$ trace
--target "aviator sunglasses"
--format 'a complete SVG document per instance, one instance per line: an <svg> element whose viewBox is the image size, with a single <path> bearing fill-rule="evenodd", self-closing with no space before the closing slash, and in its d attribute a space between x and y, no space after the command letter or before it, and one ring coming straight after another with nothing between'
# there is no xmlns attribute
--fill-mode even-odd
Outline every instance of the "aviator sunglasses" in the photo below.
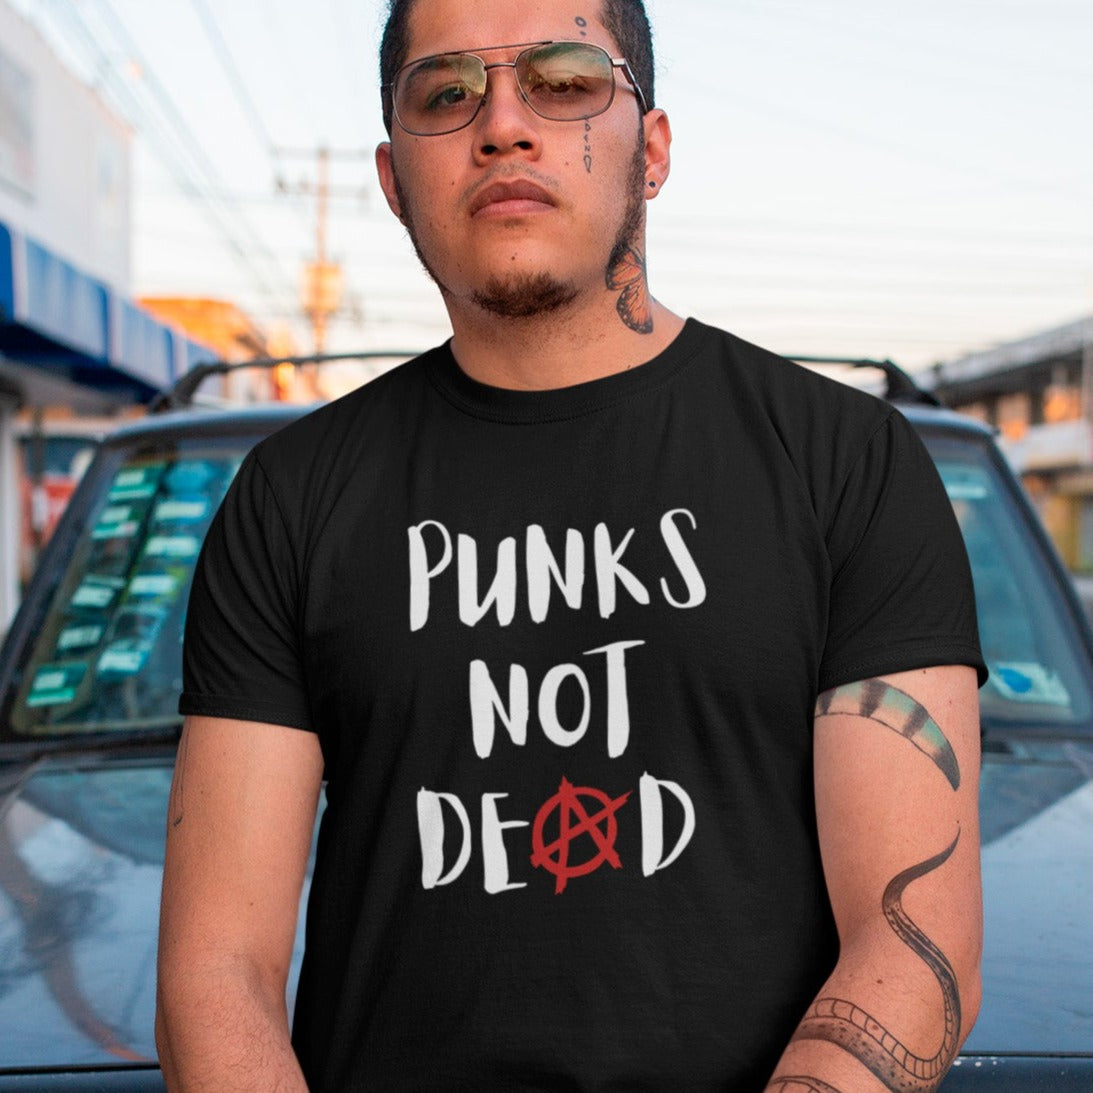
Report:
<svg viewBox="0 0 1093 1093"><path fill-rule="evenodd" d="M454 132L472 123L486 98L489 69L512 67L522 100L539 116L553 121L573 121L591 118L605 112L613 102L616 84L614 70L620 68L638 99L643 114L647 112L646 100L625 58L612 58L606 50L590 43L571 41L547 41L481 48L475 52L459 52L425 56L400 68L393 83L382 88L390 96L394 115L403 130L417 136L441 135ZM521 49L512 61L486 63L477 53Z"/></svg>

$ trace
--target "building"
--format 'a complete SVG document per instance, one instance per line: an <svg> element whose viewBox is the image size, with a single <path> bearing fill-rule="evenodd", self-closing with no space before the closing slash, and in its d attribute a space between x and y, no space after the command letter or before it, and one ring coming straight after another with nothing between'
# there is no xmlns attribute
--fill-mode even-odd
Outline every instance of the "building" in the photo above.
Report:
<svg viewBox="0 0 1093 1093"><path fill-rule="evenodd" d="M200 343L213 349L217 359L237 363L252 359L291 356L298 352L295 341L287 330L266 332L235 304L226 300L203 297L145 297L137 300L141 307L160 320L172 324ZM244 369L209 382L201 388L204 393L215 393L232 401L249 402L276 399L307 401L316 397L313 390L297 399L295 370L286 369Z"/></svg>
<svg viewBox="0 0 1093 1093"><path fill-rule="evenodd" d="M1066 563L1075 571L1093 571L1093 316L934 367L930 378L935 391L943 403L997 427L1000 444L1024 482Z"/></svg>
<svg viewBox="0 0 1093 1093"><path fill-rule="evenodd" d="M156 391L194 363L212 356L211 350L156 319L130 299L130 133L96 95L65 69L33 26L4 1L0 0L0 629L12 615L18 597L21 489L16 414L54 406L84 414L110 416L148 401Z"/></svg>

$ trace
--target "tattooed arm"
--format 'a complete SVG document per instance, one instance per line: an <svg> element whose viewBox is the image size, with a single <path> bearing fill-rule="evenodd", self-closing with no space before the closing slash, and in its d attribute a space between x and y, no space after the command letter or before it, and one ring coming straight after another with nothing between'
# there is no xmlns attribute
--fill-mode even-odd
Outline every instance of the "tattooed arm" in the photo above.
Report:
<svg viewBox="0 0 1093 1093"><path fill-rule="evenodd" d="M316 735L286 727L222 719L188 717L179 749L169 807L160 934L156 1026L156 1041L165 1078L170 1090L304 1091L305 1083L290 1043L285 998L285 986L322 774L322 759Z"/></svg>
<svg viewBox="0 0 1093 1093"><path fill-rule="evenodd" d="M837 966L802 1019L768 1087L768 1093L924 1093L936 1090L975 1020L980 997L979 964L982 925L977 804L979 763L979 724L974 670L955 666L908 672L838 688L821 696L816 709L815 774L817 821L826 879L841 943Z"/></svg>

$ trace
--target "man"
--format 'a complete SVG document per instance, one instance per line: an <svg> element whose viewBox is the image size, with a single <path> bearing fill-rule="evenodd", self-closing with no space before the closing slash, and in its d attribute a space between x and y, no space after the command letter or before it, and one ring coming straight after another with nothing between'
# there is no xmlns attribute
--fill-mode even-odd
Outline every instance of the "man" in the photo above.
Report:
<svg viewBox="0 0 1093 1093"><path fill-rule="evenodd" d="M644 208L668 179L670 126L654 102L648 26L639 1L396 0L384 38L382 69L390 141L376 152L382 188L445 299L453 340L264 441L245 463L209 536L190 602L182 738L169 820L161 937L159 1045L172 1089L271 1090L549 1089L855 1091L936 1089L972 1022L978 1005L977 671L982 674L968 570L951 510L927 456L897 411L692 320L685 323L647 295ZM291 1044L283 994L320 782L327 797L311 890L305 955Z"/></svg>

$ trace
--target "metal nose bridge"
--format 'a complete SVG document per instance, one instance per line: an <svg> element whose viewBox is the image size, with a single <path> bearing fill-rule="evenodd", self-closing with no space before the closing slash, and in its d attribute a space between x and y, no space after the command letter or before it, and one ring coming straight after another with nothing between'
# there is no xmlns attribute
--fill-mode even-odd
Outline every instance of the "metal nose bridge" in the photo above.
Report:
<svg viewBox="0 0 1093 1093"><path fill-rule="evenodd" d="M476 119L488 101L490 96L490 85L488 74L490 70L500 67L507 67L513 69L517 93L520 99L531 112L539 116L539 112L532 105L516 71L521 54L515 60L504 62L494 62L489 64L483 63L483 72L487 77L481 97L475 110L474 116Z"/></svg>
<svg viewBox="0 0 1093 1093"><path fill-rule="evenodd" d="M513 60L506 62L496 62L488 64L483 63L483 71L487 76L486 84L483 89L482 99L480 101L480 105L485 102L489 95L489 83L488 74L490 70L500 67L507 67L513 69L518 92L523 100L527 103L527 96L516 72L519 56Z"/></svg>

